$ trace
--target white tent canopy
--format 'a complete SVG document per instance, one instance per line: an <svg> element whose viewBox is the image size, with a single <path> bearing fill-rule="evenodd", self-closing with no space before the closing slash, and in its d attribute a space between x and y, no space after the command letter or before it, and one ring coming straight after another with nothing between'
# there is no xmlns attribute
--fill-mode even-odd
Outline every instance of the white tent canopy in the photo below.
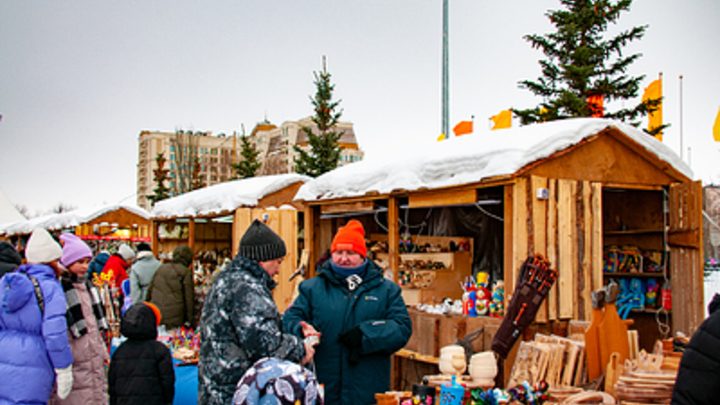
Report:
<svg viewBox="0 0 720 405"><path fill-rule="evenodd" d="M0 190L0 224L4 224L12 223L14 222L25 221L26 219L15 207L10 201L5 194L1 187ZM2 225L0 225L1 229Z"/></svg>

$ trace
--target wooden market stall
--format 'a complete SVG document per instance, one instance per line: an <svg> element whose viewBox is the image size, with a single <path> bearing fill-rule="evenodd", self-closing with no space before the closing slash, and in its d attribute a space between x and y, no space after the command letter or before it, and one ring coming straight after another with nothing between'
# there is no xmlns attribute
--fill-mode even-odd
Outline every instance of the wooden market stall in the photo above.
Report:
<svg viewBox="0 0 720 405"><path fill-rule="evenodd" d="M260 219L281 236L286 244L288 255L281 265L280 273L277 279L278 285L273 291L276 303L282 312L291 302L293 289L288 279L296 269L299 256L298 230L303 221L292 199L301 185L308 181L309 177L296 174L277 175L257 177L223 183L200 189L156 203L152 211L152 248L159 258L168 258L175 248L184 243L195 251L195 265L196 287L203 283L208 286L213 272L224 265L237 254L240 239L253 220Z"/></svg>
<svg viewBox="0 0 720 405"><path fill-rule="evenodd" d="M95 255L104 250L114 252L120 243L126 243L133 245L142 242L150 242L150 214L141 208L135 206L121 205L106 205L104 206L83 208L66 212L47 215L15 223L4 229L5 236L14 242L19 249L24 249L24 244L32 230L39 227L55 233L62 232L72 232L87 242Z"/></svg>
<svg viewBox="0 0 720 405"><path fill-rule="evenodd" d="M402 156L379 163L364 161L326 174L304 185L295 198L305 205L305 238L312 264L329 246L334 232L350 218L360 219L374 239L377 232L388 242L386 264L396 282L407 258L401 251L402 233L412 226L419 226L418 235L474 238L473 262L452 267L461 274L446 278L447 285L436 285L442 296L415 291L411 295L424 299L459 298L458 279L488 270L493 280L504 280L507 304L513 291L522 262L530 255L542 254L558 272L558 279L525 335L529 340L537 330L566 335L570 321L590 321L592 312L590 293L603 287L610 279L640 278L671 287L673 309L643 307L629 312L640 337L640 346L650 351L656 339L682 332L691 335L703 319L702 191L700 183L693 181L690 168L665 145L631 126L603 119L572 119L556 122L470 135L405 151ZM443 342L450 342L483 325L485 344L497 329L498 319L489 318L444 320L438 316L412 312L414 338L400 355L437 364L437 353ZM628 252L637 262L633 268L612 267L618 251ZM395 378L393 389L404 389L420 378L415 371ZM484 218L473 234L466 210L480 211ZM476 350L489 350L489 345L475 345ZM665 336L657 331L666 325ZM434 282L444 283L439 275ZM417 340L427 341L419 347Z"/></svg>

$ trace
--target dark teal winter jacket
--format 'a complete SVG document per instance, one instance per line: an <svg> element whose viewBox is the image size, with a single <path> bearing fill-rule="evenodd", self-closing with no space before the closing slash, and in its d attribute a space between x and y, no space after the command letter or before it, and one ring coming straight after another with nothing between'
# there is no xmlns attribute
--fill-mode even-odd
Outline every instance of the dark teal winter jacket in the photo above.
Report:
<svg viewBox="0 0 720 405"><path fill-rule="evenodd" d="M381 269L373 262L368 260L366 273L361 284L352 292L348 289L346 282L337 278L328 261L320 269L317 277L302 282L299 287L299 295L291 307L284 314L283 322L287 331L302 337L301 320L314 326L321 334L320 342L316 349L314 360L318 381L325 386L325 404L350 405L375 404L374 394L390 390L390 377L391 355L406 345L412 333L412 325L399 286L383 277ZM351 349L339 341L339 334L358 325L363 334L359 362L353 364L349 359Z"/></svg>

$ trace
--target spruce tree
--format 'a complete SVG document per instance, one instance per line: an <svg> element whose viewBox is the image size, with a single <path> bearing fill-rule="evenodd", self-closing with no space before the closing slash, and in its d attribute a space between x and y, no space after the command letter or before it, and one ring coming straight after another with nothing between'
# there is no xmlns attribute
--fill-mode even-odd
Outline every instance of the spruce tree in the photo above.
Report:
<svg viewBox="0 0 720 405"><path fill-rule="evenodd" d="M260 153L254 145L250 142L248 137L244 135L240 137L241 143L241 152L242 160L230 165L234 171L234 178L239 179L254 177L261 164L257 158Z"/></svg>
<svg viewBox="0 0 720 405"><path fill-rule="evenodd" d="M542 97L544 101L532 109L512 110L521 120L522 124L527 124L576 117L601 116L628 122L639 126L639 119L658 106L661 99L650 100L646 103L641 103L630 108L621 108L613 112L598 109L587 100L593 96L602 96L604 105L617 100L629 100L637 97L644 75L633 77L627 76L627 69L641 54L623 55L623 48L629 43L644 36L647 26L637 26L606 39L605 35L610 23L616 23L622 12L629 10L633 0L559 0L566 10L550 10L546 14L557 31L543 35L530 34L523 37L535 48L540 48L547 58L539 61L543 75L536 81L524 80L520 82L521 86Z"/></svg>
<svg viewBox="0 0 720 405"><path fill-rule="evenodd" d="M306 126L301 128L308 136L310 149L307 151L296 145L292 147L298 154L294 160L296 173L316 177L337 168L342 149L337 142L344 132L333 131L343 111L334 112L341 100L333 102L332 97L334 86L330 81L331 76L323 62L323 69L321 73L314 72L316 91L315 97L311 99L315 114L311 119L317 127L318 134L314 134L312 127Z"/></svg>
<svg viewBox="0 0 720 405"><path fill-rule="evenodd" d="M165 184L165 182L168 178L169 169L165 169L166 158L164 156L164 152L162 152L157 155L155 160L157 165L157 168L153 170L154 177L153 178L156 184L154 190L154 194L148 195L146 197L151 203L152 206L159 201L169 198L169 188Z"/></svg>
<svg viewBox="0 0 720 405"><path fill-rule="evenodd" d="M201 169L201 165L198 156L194 156L191 184L191 191L205 187L205 183L200 173Z"/></svg>

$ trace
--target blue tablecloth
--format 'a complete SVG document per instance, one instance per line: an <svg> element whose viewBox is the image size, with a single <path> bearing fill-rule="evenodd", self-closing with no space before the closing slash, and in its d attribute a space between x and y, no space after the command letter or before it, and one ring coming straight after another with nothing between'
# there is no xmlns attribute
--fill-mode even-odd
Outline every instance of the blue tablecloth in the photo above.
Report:
<svg viewBox="0 0 720 405"><path fill-rule="evenodd" d="M173 358L176 379L175 386L175 394L173 404L176 405L197 405L198 401L198 369L197 365L176 366L181 362Z"/></svg>

